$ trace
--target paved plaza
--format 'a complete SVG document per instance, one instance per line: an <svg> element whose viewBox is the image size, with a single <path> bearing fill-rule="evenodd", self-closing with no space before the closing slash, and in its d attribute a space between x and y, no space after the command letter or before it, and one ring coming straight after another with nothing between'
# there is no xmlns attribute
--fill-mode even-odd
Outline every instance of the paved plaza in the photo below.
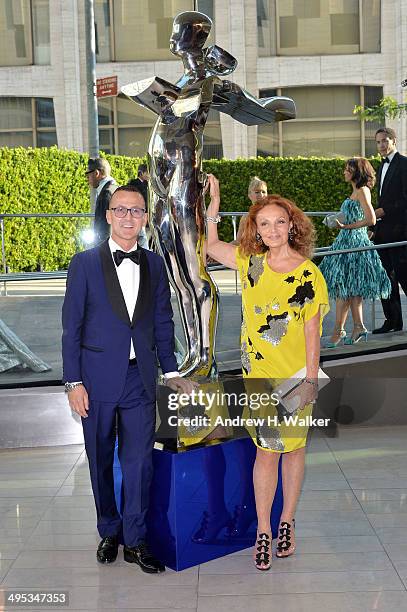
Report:
<svg viewBox="0 0 407 612"><path fill-rule="evenodd" d="M99 539L95 529L95 510L90 486L87 463L82 445L60 447L0 451L0 589L68 590L70 603L68 610L148 610L216 612L256 610L262 612L273 610L288 612L382 612L407 610L407 467L406 428L395 427L369 428L340 428L337 438L325 438L320 431L313 431L310 438L305 479L297 513L297 552L289 559L274 559L271 571L262 574L253 567L250 549L177 573L170 570L159 576L145 575L138 567L124 563L121 550L117 562L111 566L102 566L96 563L95 550ZM15 609L0 604L1 609L10 612Z"/></svg>

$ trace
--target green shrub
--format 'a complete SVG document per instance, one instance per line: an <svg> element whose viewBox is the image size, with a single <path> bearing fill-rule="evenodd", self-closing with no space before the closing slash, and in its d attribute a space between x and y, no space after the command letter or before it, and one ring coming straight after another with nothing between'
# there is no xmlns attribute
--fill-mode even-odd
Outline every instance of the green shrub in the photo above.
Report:
<svg viewBox="0 0 407 612"><path fill-rule="evenodd" d="M90 213L89 189L85 175L88 155L52 147L41 149L19 148L9 149L0 147L0 213ZM323 211L338 210L342 201L349 193L349 188L343 180L343 159L296 158L255 158L246 160L209 160L204 162L204 171L214 173L220 180L222 211L248 211L247 187L251 177L257 175L268 183L269 193L278 193L293 200L305 211ZM84 247L80 237L81 230L92 225L91 219L84 220L64 218L60 219L4 219L6 260L10 271L52 270L66 269L73 254ZM137 168L142 159L106 155L112 167L112 174L119 183L125 183L137 174ZM336 234L322 225L321 218L314 219L318 234L318 246L329 245ZM219 225L220 236L227 241L232 239L232 224L229 218ZM375 158L372 162L376 168L380 160Z"/></svg>

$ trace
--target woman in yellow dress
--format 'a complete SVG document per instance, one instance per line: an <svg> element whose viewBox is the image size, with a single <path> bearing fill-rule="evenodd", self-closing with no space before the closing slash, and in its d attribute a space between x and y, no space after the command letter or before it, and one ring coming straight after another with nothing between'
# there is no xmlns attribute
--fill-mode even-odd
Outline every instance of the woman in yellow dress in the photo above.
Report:
<svg viewBox="0 0 407 612"><path fill-rule="evenodd" d="M314 243L314 229L310 220L294 203L277 195L267 196L250 208L239 247L219 240L217 232L218 213L220 204L219 183L213 175L209 175L208 181L211 200L207 211L208 231L207 249L209 255L229 268L239 270L242 286L242 304L243 318L241 340L242 370L249 389L257 389L271 379L275 382L292 377L305 366L307 372L294 393L300 397L299 408L289 416L299 416L297 425L285 424L284 409L281 405L268 407L264 424L256 424L251 432L257 451L253 475L258 523L258 530L253 561L258 570L268 570L271 565L271 538L270 515L278 478L278 462L283 452L282 477L284 503L280 523L276 557L291 556L295 550L294 517L304 475L306 437L308 430L305 417L310 416L318 390L318 376L322 319L330 308L325 281L317 266L310 260Z"/></svg>

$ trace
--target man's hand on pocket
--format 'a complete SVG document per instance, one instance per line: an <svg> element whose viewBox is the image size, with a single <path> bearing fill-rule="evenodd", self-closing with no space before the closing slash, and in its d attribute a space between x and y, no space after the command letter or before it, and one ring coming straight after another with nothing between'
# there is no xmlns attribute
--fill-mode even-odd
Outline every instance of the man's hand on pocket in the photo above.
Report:
<svg viewBox="0 0 407 612"><path fill-rule="evenodd" d="M89 409L89 401L87 391L83 385L79 385L72 390L68 392L68 399L71 410L75 412L84 418L89 417L87 413Z"/></svg>

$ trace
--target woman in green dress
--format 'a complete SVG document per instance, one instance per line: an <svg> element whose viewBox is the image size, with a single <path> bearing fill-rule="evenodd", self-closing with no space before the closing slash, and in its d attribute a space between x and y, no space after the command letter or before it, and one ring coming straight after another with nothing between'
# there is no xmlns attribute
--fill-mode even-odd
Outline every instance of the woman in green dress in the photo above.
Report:
<svg viewBox="0 0 407 612"><path fill-rule="evenodd" d="M311 415L312 405L317 396L321 330L323 317L329 309L327 289L324 279L317 266L310 261L314 240L314 229L308 218L293 202L276 195L267 196L250 208L239 247L219 240L217 232L218 213L220 204L219 183L213 175L209 175L210 204L207 211L208 231L207 249L209 255L228 267L239 271L242 284L242 307L243 317L241 341L243 374L249 387L259 380L278 380L290 378L305 366L306 374L296 391L300 399L299 407L293 414L302 417ZM268 570L271 565L271 539L270 514L277 483L279 458L283 453L282 474L284 500L277 546L277 557L291 556L295 549L294 517L304 473L306 439L308 428L306 424L290 426L280 422L281 407L269 406L268 413L273 424L256 425L251 433L257 452L253 475L258 523L258 531L254 553L254 562L257 569Z"/></svg>

